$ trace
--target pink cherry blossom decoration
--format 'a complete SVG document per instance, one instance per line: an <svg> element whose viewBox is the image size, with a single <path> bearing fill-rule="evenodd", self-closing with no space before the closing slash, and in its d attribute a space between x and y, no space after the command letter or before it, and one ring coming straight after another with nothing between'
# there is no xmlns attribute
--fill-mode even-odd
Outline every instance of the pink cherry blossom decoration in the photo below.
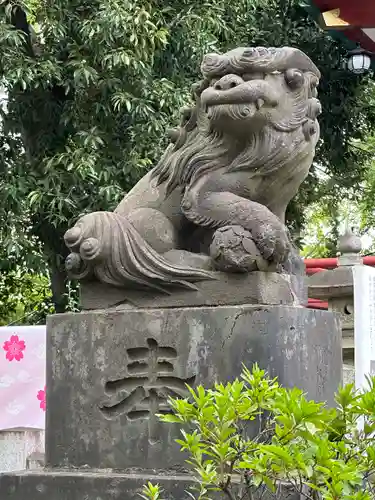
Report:
<svg viewBox="0 0 375 500"><path fill-rule="evenodd" d="M14 360L19 361L24 358L23 352L21 352L25 350L26 346L24 341L19 339L18 335L12 335L9 340L4 342L3 348L6 352L6 359L10 362Z"/></svg>
<svg viewBox="0 0 375 500"><path fill-rule="evenodd" d="M37 398L40 402L40 408L44 411L46 411L46 385L43 390L38 391Z"/></svg>

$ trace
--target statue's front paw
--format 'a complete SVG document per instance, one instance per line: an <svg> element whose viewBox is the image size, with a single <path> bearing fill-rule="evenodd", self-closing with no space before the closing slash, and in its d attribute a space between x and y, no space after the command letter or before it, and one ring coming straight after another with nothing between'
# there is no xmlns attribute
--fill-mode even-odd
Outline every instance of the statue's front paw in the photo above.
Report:
<svg viewBox="0 0 375 500"><path fill-rule="evenodd" d="M224 272L240 272L244 273L259 270L266 270L269 264L263 259L259 250L253 240L252 234L241 226L232 225L219 228L214 234L210 249L210 254L215 268Z"/></svg>
<svg viewBox="0 0 375 500"><path fill-rule="evenodd" d="M305 275L305 264L303 259L300 255L298 249L292 245L291 250L288 255L286 259L282 264L282 268L284 272L288 274L299 275Z"/></svg>
<svg viewBox="0 0 375 500"><path fill-rule="evenodd" d="M253 237L260 252L264 259L277 265L282 264L286 261L291 250L291 244L285 227L281 224L276 226L268 223L262 223L264 224L259 224L255 231L252 232Z"/></svg>

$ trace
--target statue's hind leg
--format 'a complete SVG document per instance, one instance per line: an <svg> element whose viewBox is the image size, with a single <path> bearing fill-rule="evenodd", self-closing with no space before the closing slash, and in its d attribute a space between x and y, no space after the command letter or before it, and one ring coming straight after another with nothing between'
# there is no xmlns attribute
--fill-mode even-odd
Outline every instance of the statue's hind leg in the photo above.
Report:
<svg viewBox="0 0 375 500"><path fill-rule="evenodd" d="M155 209L149 208L139 208L126 215L126 218L151 247L158 253L162 254L176 248L178 243L178 234L176 229L170 220L161 212Z"/></svg>
<svg viewBox="0 0 375 500"><path fill-rule="evenodd" d="M195 253L185 250L179 248L179 237L178 232L169 219L162 212L149 208L140 208L128 214L127 219L151 247L160 254L168 261L175 265L200 269L211 270L212 266L211 258L206 255Z"/></svg>

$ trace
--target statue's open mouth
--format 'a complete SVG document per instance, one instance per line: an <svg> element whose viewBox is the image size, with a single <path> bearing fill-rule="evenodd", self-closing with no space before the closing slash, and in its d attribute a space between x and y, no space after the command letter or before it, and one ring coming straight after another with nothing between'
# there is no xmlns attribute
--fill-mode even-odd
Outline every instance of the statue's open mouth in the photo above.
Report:
<svg viewBox="0 0 375 500"><path fill-rule="evenodd" d="M255 112L260 110L264 104L264 102L262 99L258 99L253 103L229 103L221 104L223 103L217 104L208 104L204 106L204 111L209 119L213 117L216 112L220 113L220 110L225 110L229 106L233 107L237 109L237 113L239 118L247 118L255 114Z"/></svg>
<svg viewBox="0 0 375 500"><path fill-rule="evenodd" d="M225 114L227 117L230 116L234 119L244 119L249 118L255 114L257 110L259 110L261 106L261 103L253 103L249 104L215 104L206 106L205 111L206 114L209 119L215 118Z"/></svg>
<svg viewBox="0 0 375 500"><path fill-rule="evenodd" d="M277 93L268 83L263 80L255 80L243 83L234 87L226 89L219 89L214 87L210 87L203 91L201 95L201 104L209 118L212 114L212 109L218 106L233 105L238 105L245 108L244 113L246 116L246 109L255 111L264 106L273 107L277 106L279 99Z"/></svg>

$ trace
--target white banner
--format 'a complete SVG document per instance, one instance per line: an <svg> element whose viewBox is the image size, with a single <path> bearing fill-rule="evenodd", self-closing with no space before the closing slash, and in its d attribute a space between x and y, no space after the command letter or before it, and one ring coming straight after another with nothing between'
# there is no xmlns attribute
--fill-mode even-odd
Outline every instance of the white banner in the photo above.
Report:
<svg viewBox="0 0 375 500"><path fill-rule="evenodd" d="M354 338L355 360L355 385L357 389L368 389L367 376L375 376L375 268L364 265L357 265L353 267L354 297Z"/></svg>
<svg viewBox="0 0 375 500"><path fill-rule="evenodd" d="M0 430L22 428L45 429L46 396L45 388L46 382L45 366L46 362L46 325L40 326L24 326L0 327Z"/></svg>

